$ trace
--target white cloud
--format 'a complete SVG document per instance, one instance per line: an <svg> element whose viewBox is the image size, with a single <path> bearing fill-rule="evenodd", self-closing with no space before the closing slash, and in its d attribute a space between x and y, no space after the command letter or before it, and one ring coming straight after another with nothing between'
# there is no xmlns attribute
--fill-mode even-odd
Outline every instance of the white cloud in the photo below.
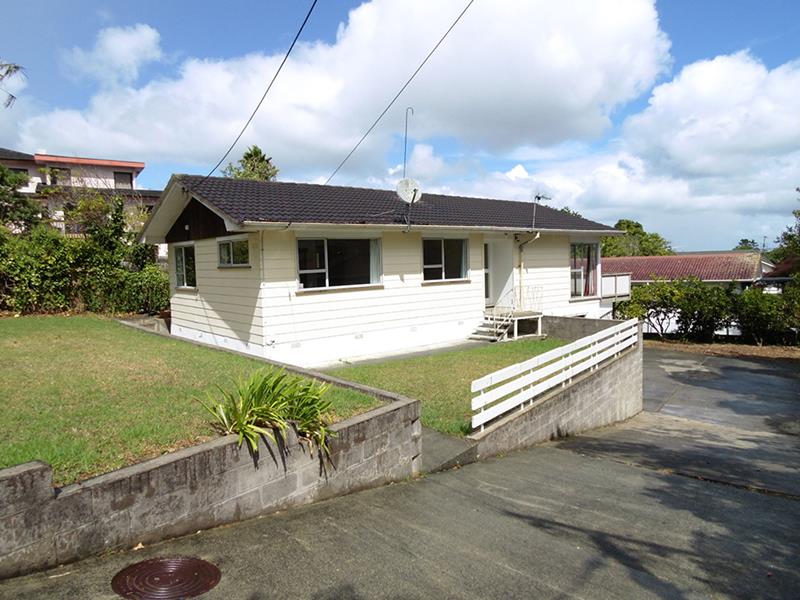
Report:
<svg viewBox="0 0 800 600"><path fill-rule="evenodd" d="M103 29L98 33L94 46L90 51L76 47L66 52L63 58L64 67L69 75L94 79L104 85L130 84L136 81L141 67L146 64L161 59L160 35L157 30L147 24L138 24L128 27L111 27Z"/></svg>
<svg viewBox="0 0 800 600"><path fill-rule="evenodd" d="M648 89L669 64L669 41L659 29L655 8L650 0L614 0L608 3L572 1L553 3L518 0L501 3L478 2L471 8L398 103L354 157L344 174L383 173L386 153L402 127L405 105L415 106L410 133L417 141L437 136L452 137L476 151L510 151L519 146L545 146L569 140L596 138L609 128L611 111ZM286 172L313 178L332 169L351 147L464 6L460 0L446 2L375 0L352 10L333 43L299 44L242 143L260 143ZM136 88L109 87L100 91L83 110L55 110L22 124L22 137L25 145L184 163L210 164L235 135L277 67L280 55L255 54L227 60L188 59L173 77L156 79ZM144 62L161 56L156 30L140 24L132 29L103 29L93 51L72 50L72 65L106 83L131 83Z"/></svg>

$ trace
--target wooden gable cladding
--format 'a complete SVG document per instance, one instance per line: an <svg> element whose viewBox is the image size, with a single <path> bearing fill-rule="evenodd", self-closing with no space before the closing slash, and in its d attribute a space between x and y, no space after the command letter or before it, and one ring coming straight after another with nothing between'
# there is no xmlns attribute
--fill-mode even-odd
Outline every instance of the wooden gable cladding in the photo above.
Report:
<svg viewBox="0 0 800 600"><path fill-rule="evenodd" d="M166 242L171 243L197 240L227 235L228 233L223 220L195 199L192 198L166 235Z"/></svg>

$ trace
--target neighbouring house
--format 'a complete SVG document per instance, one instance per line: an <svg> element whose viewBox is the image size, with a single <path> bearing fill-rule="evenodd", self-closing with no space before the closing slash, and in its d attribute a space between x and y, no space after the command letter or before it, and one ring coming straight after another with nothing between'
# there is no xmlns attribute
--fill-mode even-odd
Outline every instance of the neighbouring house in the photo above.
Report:
<svg viewBox="0 0 800 600"><path fill-rule="evenodd" d="M29 154L0 147L0 163L13 171L26 174L29 179L27 186L20 188L21 192L35 197L45 207L53 225L67 233L73 233L64 218L65 210L74 198L73 189L84 188L122 197L127 207L140 206L147 211L153 208L162 191L139 189L136 184L137 177L145 167L145 163L141 162L43 154Z"/></svg>
<svg viewBox="0 0 800 600"><path fill-rule="evenodd" d="M608 311L601 306L602 272L599 249L601 237L621 234L613 228L534 203L427 194L409 205L393 191L297 183L269 182L173 175L143 230L142 241L168 244L171 291L171 334L297 365L319 365L359 356L386 354L465 340L477 331L498 334L498 317L507 331L514 317L536 318L540 314L597 317ZM487 315L496 322L486 325Z"/></svg>
<svg viewBox="0 0 800 600"><path fill-rule="evenodd" d="M696 277L708 285L719 286L733 285L735 291L739 292L761 281L763 274L774 266L759 251L708 251L706 252L688 252L662 256L646 256L604 257L603 262L604 274L629 274L632 287L646 285L656 279L675 280L691 277ZM740 331L733 325L717 332L718 335L739 335ZM666 333L674 333L678 328L676 315L670 321L666 328ZM645 333L657 333L649 324L645 323Z"/></svg>
<svg viewBox="0 0 800 600"><path fill-rule="evenodd" d="M774 265L772 269L768 270L763 276L761 281L766 291L770 291L774 293L781 293L784 287L792 278L800 273L800 256L788 256Z"/></svg>
<svg viewBox="0 0 800 600"><path fill-rule="evenodd" d="M711 251L707 252L689 252L663 256L642 256L608 257L603 258L604 274L629 273L632 286L647 284L655 279L675 280L690 277L695 277L710 285L727 285L732 282L740 291L761 280L762 274L774 266L759 252L747 251Z"/></svg>

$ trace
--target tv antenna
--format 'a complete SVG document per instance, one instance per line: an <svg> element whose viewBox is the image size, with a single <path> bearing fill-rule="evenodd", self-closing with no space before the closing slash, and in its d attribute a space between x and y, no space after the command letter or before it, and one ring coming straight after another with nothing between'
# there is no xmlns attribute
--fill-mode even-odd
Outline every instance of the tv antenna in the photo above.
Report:
<svg viewBox="0 0 800 600"><path fill-rule="evenodd" d="M408 124L409 110L412 116L414 113L414 108L410 106L406 108L405 115L405 123L404 144L403 167L403 178L406 179L406 163L407 151L408 129Z"/></svg>
<svg viewBox="0 0 800 600"><path fill-rule="evenodd" d="M410 231L411 219L411 208L414 202L418 201L422 197L420 184L415 180L408 178L403 178L398 182L397 189L397 195L407 204L406 219L406 232Z"/></svg>
<svg viewBox="0 0 800 600"><path fill-rule="evenodd" d="M552 198L544 195L540 193L536 193L533 197L533 208L532 225L531 229L535 231L535 225L536 213L537 207L541 200L545 199L546 200L552 200Z"/></svg>

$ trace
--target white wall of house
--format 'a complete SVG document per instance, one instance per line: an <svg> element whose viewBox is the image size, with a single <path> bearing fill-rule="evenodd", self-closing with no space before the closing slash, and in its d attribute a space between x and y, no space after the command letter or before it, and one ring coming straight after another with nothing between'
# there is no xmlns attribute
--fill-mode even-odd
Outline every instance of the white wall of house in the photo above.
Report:
<svg viewBox="0 0 800 600"><path fill-rule="evenodd" d="M415 232L343 229L332 231L267 230L245 234L249 240L250 268L218 267L217 238L194 241L197 289L177 289L175 271L175 244L170 244L169 269L172 292L172 333L177 336L302 366L320 366L344 360L392 353L465 340L483 320L485 305L483 250L486 236L479 234L428 235ZM524 247L521 278L518 245L512 238L493 237L503 249L513 242L510 259L514 266L509 278L525 287L522 308L553 315L600 316L600 299L577 300L570 298L569 235L542 234L540 238ZM361 286L301 289L299 284L297 238L381 238L381 281ZM468 261L465 279L455 281L423 281L422 248L424 237L455 237L468 239Z"/></svg>
<svg viewBox="0 0 800 600"><path fill-rule="evenodd" d="M316 365L353 357L386 353L464 340L483 319L484 301L482 251L482 235L468 235L469 261L466 280L457 282L422 282L422 236L416 232L361 232L362 237L380 237L383 268L382 284L359 289L333 288L318 291L298 289L296 235L292 232L270 232L264 232L264 327L267 357L298 364ZM344 231L339 235L324 234L319 237L353 237L353 233ZM313 233L304 233L302 237L316 237Z"/></svg>
<svg viewBox="0 0 800 600"><path fill-rule="evenodd" d="M171 291L172 334L177 336L263 357L264 335L261 284L260 239L256 232L247 235L251 260L250 268L234 267L222 268L218 266L217 239L206 239L193 242L195 253L197 285L195 289L179 289L176 284L175 248L181 244L169 244L169 272Z"/></svg>
<svg viewBox="0 0 800 600"><path fill-rule="evenodd" d="M29 180L27 185L18 190L25 193L32 193L36 191L37 184L42 183L42 177L37 166L29 161L3 160L2 164L11 169L22 169L26 170Z"/></svg>
<svg viewBox="0 0 800 600"><path fill-rule="evenodd" d="M516 267L514 271L514 285L519 294L518 304L524 310L537 311L547 315L564 316L582 316L596 318L606 311L601 307L599 297L585 298L572 298L570 292L570 243L599 243L599 238L542 233L539 238L524 245L520 251L518 245L516 252ZM601 265L597 267L597 283L598 297L601 279Z"/></svg>

